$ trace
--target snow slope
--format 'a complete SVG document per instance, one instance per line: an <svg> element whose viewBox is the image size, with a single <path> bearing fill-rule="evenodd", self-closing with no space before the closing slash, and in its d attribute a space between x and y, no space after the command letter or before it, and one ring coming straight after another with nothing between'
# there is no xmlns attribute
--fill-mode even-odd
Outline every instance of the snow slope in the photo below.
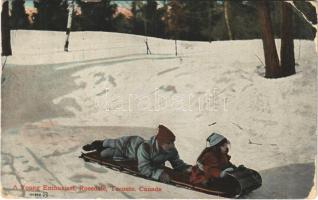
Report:
<svg viewBox="0 0 318 200"><path fill-rule="evenodd" d="M264 60L261 40L206 42L196 42L178 41L179 56L174 56L174 41L149 38L149 45L153 55L146 55L145 37L117 33L81 32L71 33L70 52L63 52L64 32L28 31L14 31L12 34L13 56L8 58L3 75L6 79L2 85L2 177L3 194L17 197L20 196L31 197L32 192L19 189L21 185L83 185L90 186L99 185L123 187L134 186L161 187L163 192L85 192L81 191L71 192L49 191L49 197L64 198L211 198L212 196L133 177L100 167L94 164L88 164L77 158L81 151L81 146L95 139L137 134L147 138L154 134L159 123L167 125L177 136L176 145L182 158L190 164L194 164L197 157L205 145L205 139L213 131L218 131L230 139L232 163L243 164L260 172L263 178L263 186L245 197L248 198L303 198L307 196L313 184L315 169L316 147L317 56L315 54L315 44L311 41L295 41L295 50L298 74L285 78L271 80L263 78L264 68L260 60ZM18 190L11 189L16 185Z"/></svg>

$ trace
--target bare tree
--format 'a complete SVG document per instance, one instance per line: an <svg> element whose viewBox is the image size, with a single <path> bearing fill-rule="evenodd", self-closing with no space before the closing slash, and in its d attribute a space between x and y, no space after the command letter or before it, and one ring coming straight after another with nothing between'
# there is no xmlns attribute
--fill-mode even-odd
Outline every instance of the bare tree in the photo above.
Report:
<svg viewBox="0 0 318 200"><path fill-rule="evenodd" d="M167 10L165 15L166 31L167 32L173 34L173 38L175 41L175 54L177 57L178 53L178 45L177 41L182 34L186 29L186 22L185 18L186 18L184 7L184 2L177 0L172 0L168 2L167 6Z"/></svg>
<svg viewBox="0 0 318 200"><path fill-rule="evenodd" d="M4 56L8 56L12 55L11 43L10 38L10 32L9 15L9 4L8 0L6 1L4 1L2 5L1 20L1 28L2 46L2 51L1 55Z"/></svg>
<svg viewBox="0 0 318 200"><path fill-rule="evenodd" d="M68 17L67 22L66 37L64 47L64 51L68 52L69 40L71 30L72 22L72 21L74 10L74 0L70 0L66 1L68 2Z"/></svg>
<svg viewBox="0 0 318 200"><path fill-rule="evenodd" d="M281 36L281 49L280 53L281 57L281 65L282 75L284 76L288 76L296 73L295 68L294 44L293 37L293 15L292 6L286 2L282 1L281 3L282 15Z"/></svg>
<svg viewBox="0 0 318 200"><path fill-rule="evenodd" d="M265 77L268 78L276 78L280 77L280 69L279 60L277 52L273 34L271 25L270 10L269 12L268 2L265 0L259 0L261 1L257 1L257 7L259 18L260 27L262 35L263 47L264 51L265 63Z"/></svg>
<svg viewBox="0 0 318 200"><path fill-rule="evenodd" d="M144 31L145 39L146 51L147 55L152 53L151 52L151 51L149 47L148 40L148 23L146 18L144 17L143 16L144 24Z"/></svg>
<svg viewBox="0 0 318 200"><path fill-rule="evenodd" d="M229 40L233 40L232 32L231 29L230 25L229 18L230 5L229 0L224 0L224 13L225 21L228 33L229 39Z"/></svg>

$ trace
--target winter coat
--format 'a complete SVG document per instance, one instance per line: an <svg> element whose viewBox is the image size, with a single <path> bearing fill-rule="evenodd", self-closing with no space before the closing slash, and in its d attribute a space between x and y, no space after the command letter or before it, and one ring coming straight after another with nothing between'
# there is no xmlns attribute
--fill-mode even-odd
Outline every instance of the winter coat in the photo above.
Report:
<svg viewBox="0 0 318 200"><path fill-rule="evenodd" d="M229 167L234 166L230 163L229 159L230 161L231 156L224 154L217 155L217 153L212 151L208 148L206 148L201 154L198 159L197 161L197 165L192 168L192 170L190 178L190 182L194 184L197 184L206 182L213 179L214 178L219 178L220 176L221 171Z"/></svg>
<svg viewBox="0 0 318 200"><path fill-rule="evenodd" d="M137 155L138 165L138 169L144 176L154 178L152 179L158 180L161 174L164 170L161 168L165 166L165 161L169 161L171 165L175 170L182 171L186 170L189 166L190 165L185 164L179 157L178 151L175 149L171 150L173 151L167 152L163 151L159 146L157 141L154 136L149 140L144 142L138 149Z"/></svg>

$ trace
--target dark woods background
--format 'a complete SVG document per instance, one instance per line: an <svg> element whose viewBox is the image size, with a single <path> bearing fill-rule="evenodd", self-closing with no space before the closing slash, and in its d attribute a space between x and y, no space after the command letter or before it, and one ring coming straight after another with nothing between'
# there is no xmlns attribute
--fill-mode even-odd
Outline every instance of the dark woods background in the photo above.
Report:
<svg viewBox="0 0 318 200"><path fill-rule="evenodd" d="M75 0L76 4L72 24L72 31L106 31L136 34L164 38L183 40L210 41L218 40L239 39L248 39L261 38L256 5L255 1L231 0L222 1L210 0L164 0L160 1L150 0L135 0L129 1L130 8L118 6L118 1L106 0L102 0L99 2L86 2L83 0ZM66 31L68 11L67 1L63 0L33 0L35 12L27 12L25 9L25 0L11 0L10 23L11 29L22 29L43 30ZM316 31L300 17L293 13L294 38L309 39L313 39ZM281 17L281 8L279 1L270 1L269 4L273 30L275 37L280 37ZM295 3L311 21L316 22L315 10L308 3L301 1L295 1Z"/></svg>

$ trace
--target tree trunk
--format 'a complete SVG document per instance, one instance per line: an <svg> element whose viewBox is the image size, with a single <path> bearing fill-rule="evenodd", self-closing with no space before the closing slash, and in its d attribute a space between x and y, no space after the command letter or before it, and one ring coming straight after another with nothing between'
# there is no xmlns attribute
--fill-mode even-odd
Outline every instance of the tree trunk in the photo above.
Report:
<svg viewBox="0 0 318 200"><path fill-rule="evenodd" d="M65 40L64 51L68 52L66 51L68 51L69 43L69 39L72 25L72 21L74 9L74 0L70 1L68 1L68 17L67 21L66 38Z"/></svg>
<svg viewBox="0 0 318 200"><path fill-rule="evenodd" d="M274 37L272 31L270 14L267 1L265 0L259 0L261 1L257 1L257 7L259 18L260 27L262 35L263 47L264 51L265 63L265 71L266 69L265 76L267 78L276 78L281 77L279 62L278 56L275 43Z"/></svg>
<svg viewBox="0 0 318 200"><path fill-rule="evenodd" d="M316 35L314 40L316 44L316 51L318 55L318 23L317 23L314 25L313 26L316 30ZM309 2L315 9L317 18L318 20L318 1L309 1Z"/></svg>
<svg viewBox="0 0 318 200"><path fill-rule="evenodd" d="M9 3L10 2L6 1L2 3L1 21L1 27L2 45L2 51L1 55L4 56L8 56L12 55L11 45L10 32L9 15Z"/></svg>
<svg viewBox="0 0 318 200"><path fill-rule="evenodd" d="M292 6L289 4L283 1L282 3L281 1L282 11L282 15L281 36L281 53L280 51L281 57L281 65L282 75L287 76L291 75L296 73L295 68L294 44L293 37L293 15Z"/></svg>
<svg viewBox="0 0 318 200"><path fill-rule="evenodd" d="M233 40L232 32L231 29L229 21L229 9L230 11L229 6L230 8L229 2L228 0L224 0L224 13L225 21L228 33L229 39L229 40Z"/></svg>
<svg viewBox="0 0 318 200"><path fill-rule="evenodd" d="M177 39L175 39L175 55L177 56L178 55L177 44Z"/></svg>

